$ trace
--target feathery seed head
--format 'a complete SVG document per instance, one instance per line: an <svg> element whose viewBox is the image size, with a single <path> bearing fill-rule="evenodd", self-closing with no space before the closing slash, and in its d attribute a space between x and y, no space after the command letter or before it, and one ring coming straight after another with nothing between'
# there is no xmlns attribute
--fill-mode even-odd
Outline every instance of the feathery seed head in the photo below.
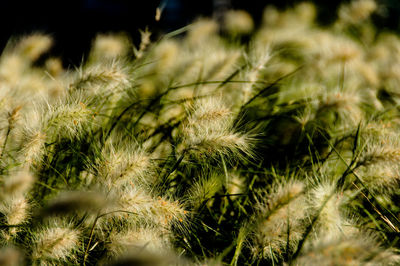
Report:
<svg viewBox="0 0 400 266"><path fill-rule="evenodd" d="M133 46L133 51L136 57L136 58L140 59L143 56L146 49L150 44L151 42L150 35L151 37L151 32L150 32L147 27L143 32L143 30L139 30L139 31L141 35L141 42L138 49L134 47Z"/></svg>
<svg viewBox="0 0 400 266"><path fill-rule="evenodd" d="M20 172L13 174L4 178L4 183L1 188L1 192L0 199L6 198L10 198L16 196L24 196L31 188L35 180L32 174L26 171L20 171Z"/></svg>
<svg viewBox="0 0 400 266"><path fill-rule="evenodd" d="M32 62L36 60L45 52L52 46L53 42L52 38L47 35L41 34L32 34L21 39L17 45L15 52Z"/></svg>
<svg viewBox="0 0 400 266"><path fill-rule="evenodd" d="M317 15L317 12L316 7L313 3L309 2L300 2L302 3L298 3L295 7L294 10L297 16L303 21L310 24L314 21Z"/></svg>
<svg viewBox="0 0 400 266"><path fill-rule="evenodd" d="M304 184L298 181L293 181L286 184L276 185L268 196L267 194L268 199L259 203L257 207L259 210L255 223L252 239L252 251L254 256L260 256L266 258L274 259L274 256L281 257L288 244L290 248L294 248L303 235L304 227L304 223L302 220L306 218L306 202L304 194Z"/></svg>
<svg viewBox="0 0 400 266"><path fill-rule="evenodd" d="M170 253L160 255L159 252L155 253L151 253L146 251L138 250L135 249L127 252L121 256L117 259L107 265L113 266L128 265L132 265L155 266L167 266L174 265L189 266L193 263L187 262L183 259L178 257L176 254Z"/></svg>
<svg viewBox="0 0 400 266"><path fill-rule="evenodd" d="M360 23L369 18L372 13L378 8L377 3L373 0L354 0L347 4L342 4L340 7L338 15L339 17L339 21L343 23L356 24Z"/></svg>
<svg viewBox="0 0 400 266"><path fill-rule="evenodd" d="M316 111L316 118L321 120L328 124L338 122L345 126L349 126L358 124L363 118L363 113L361 109L361 105L363 102L363 100L357 91L345 90L336 89L325 92L321 95L318 101L318 108ZM336 119L333 121L329 121L332 117L333 114Z"/></svg>
<svg viewBox="0 0 400 266"><path fill-rule="evenodd" d="M387 192L396 187L400 179L398 163L400 162L400 144L398 140L398 134L390 127L384 124L370 123L366 128L364 132L364 138L362 139L363 149L361 152L358 160L356 172L368 188L377 192Z"/></svg>
<svg viewBox="0 0 400 266"><path fill-rule="evenodd" d="M79 138L84 131L89 129L90 127L94 112L82 101L79 99L70 99L65 103L61 102L55 105L49 105L46 113L44 113L41 121L42 125L42 129L45 134L47 138L55 139L64 137L72 139L75 138Z"/></svg>
<svg viewBox="0 0 400 266"><path fill-rule="evenodd" d="M64 70L63 67L62 62L60 58L53 57L46 60L45 65L46 69L52 77L59 77Z"/></svg>
<svg viewBox="0 0 400 266"><path fill-rule="evenodd" d="M347 39L338 37L334 39L327 38L325 45L320 47L322 53L323 59L327 60L328 64L337 62L340 63L345 63L347 64L356 60L360 58L362 54L362 49L355 43Z"/></svg>
<svg viewBox="0 0 400 266"><path fill-rule="evenodd" d="M89 61L101 61L101 59L108 59L108 60L123 56L124 56L128 53L128 49L130 45L130 41L128 37L124 34L98 34L95 39L90 52Z"/></svg>
<svg viewBox="0 0 400 266"><path fill-rule="evenodd" d="M330 234L334 235L343 232L343 220L340 208L341 206L341 198L344 196L335 193L336 187L334 183L325 182L318 185L309 192L309 198L308 203L311 208L313 212L318 212L319 214L317 223L316 228L320 229L321 234Z"/></svg>
<svg viewBox="0 0 400 266"><path fill-rule="evenodd" d="M65 262L74 257L74 252L79 249L79 239L80 233L78 230L71 228L67 226L54 226L45 228L34 235L34 244L32 254L32 260L42 263L47 261L57 263Z"/></svg>
<svg viewBox="0 0 400 266"><path fill-rule="evenodd" d="M161 197L155 198L150 195L140 188L134 186L117 191L117 209L130 212L134 215L129 216L132 221L144 221L145 224L151 224L168 228L174 224L183 229L185 226L187 212L179 202L166 199ZM123 213L115 213L112 217L118 218L127 215Z"/></svg>
<svg viewBox="0 0 400 266"><path fill-rule="evenodd" d="M218 29L219 28L217 23L213 20L207 19L200 19L190 25L190 29L188 33L187 40L187 41L190 45L194 47L198 44L203 43L210 39L217 33Z"/></svg>
<svg viewBox="0 0 400 266"><path fill-rule="evenodd" d="M69 191L60 193L55 199L51 200L47 206L42 210L42 215L51 215L68 214L72 212L84 211L87 212L95 213L102 209L107 208L110 203L110 200L107 201L106 197L99 192L81 191Z"/></svg>
<svg viewBox="0 0 400 266"><path fill-rule="evenodd" d="M365 132L364 146L364 150L359 159L359 165L366 166L379 163L396 163L400 161L400 143L398 139L398 135L391 129L387 130L382 129L385 125L379 128L374 128L374 124L369 124L370 128ZM379 132L375 131L379 129Z"/></svg>
<svg viewBox="0 0 400 266"><path fill-rule="evenodd" d="M1 56L0 67L0 76L3 81L10 85L15 85L19 83L22 78L22 76L27 67L28 67L26 63L21 57L14 54L8 54L5 56Z"/></svg>
<svg viewBox="0 0 400 266"><path fill-rule="evenodd" d="M372 165L368 167L361 167L356 171L359 175L363 182L371 191L380 193L387 194L397 189L399 183L400 177L399 173L400 169L396 164L390 163L385 164L380 164Z"/></svg>
<svg viewBox="0 0 400 266"><path fill-rule="evenodd" d="M192 186L188 192L188 200L193 208L197 209L202 206L202 205L206 200L210 200L222 187L222 178L219 176L214 174L207 178L203 177Z"/></svg>
<svg viewBox="0 0 400 266"><path fill-rule="evenodd" d="M243 159L245 154L247 156L251 155L251 146L252 140L250 136L233 131L232 125L234 117L229 109L225 107L221 100L214 98L200 100L195 103L193 112L189 115L187 123L182 129L183 141L183 148L197 159L208 158L217 158L221 155L227 156L230 159Z"/></svg>
<svg viewBox="0 0 400 266"><path fill-rule="evenodd" d="M18 225L24 222L27 218L29 205L26 199L26 198L21 195L18 195L20 196L5 199L1 201L0 206L0 213L2 213L5 217L5 219L8 225ZM17 228L13 228L11 229L15 229Z"/></svg>
<svg viewBox="0 0 400 266"><path fill-rule="evenodd" d="M152 253L157 254L165 254L170 248L171 244L168 239L164 236L163 232L155 228L149 227L145 227L143 228L133 228L126 230L118 232L115 231L110 234L109 241L110 241L107 245L107 250L112 257L117 257L128 251L139 250L145 250Z"/></svg>
<svg viewBox="0 0 400 266"><path fill-rule="evenodd" d="M34 165L41 161L42 155L44 154L45 150L46 134L43 133L39 131L36 131L32 129L27 129L23 132L24 136L23 135L24 142L22 148L20 152L21 156L23 156L23 161L28 165Z"/></svg>
<svg viewBox="0 0 400 266"><path fill-rule="evenodd" d="M110 141L105 144L105 145L102 151L100 159L94 167L93 171L99 180L107 187L118 187L127 184L144 184L153 182L152 176L157 166L152 161L149 155L141 148L133 144L119 143L114 143Z"/></svg>
<svg viewBox="0 0 400 266"><path fill-rule="evenodd" d="M333 237L328 236L315 240L302 252L300 256L295 262L296 265L308 265L312 266L323 265L343 265L347 266L354 265L397 265L400 261L400 256L392 250L380 247L375 238L368 233L358 232L359 233L348 235L337 235Z"/></svg>
<svg viewBox="0 0 400 266"><path fill-rule="evenodd" d="M280 16L279 12L276 7L275 7L271 5L266 7L263 12L263 23L264 23L266 27L271 26L276 26L278 23Z"/></svg>
<svg viewBox="0 0 400 266"><path fill-rule="evenodd" d="M224 16L224 27L227 32L234 36L240 35L247 34L251 33L254 27L254 23L252 18L249 13L243 10L231 10L225 13Z"/></svg>
<svg viewBox="0 0 400 266"><path fill-rule="evenodd" d="M120 60L113 60L105 64L104 62L96 64L90 65L81 70L75 81L70 86L70 93L74 92L74 90L83 91L89 94L89 95L93 94L104 93L111 90L114 94L118 88L122 86L129 84L129 70L124 66Z"/></svg>
<svg viewBox="0 0 400 266"><path fill-rule="evenodd" d="M160 73L166 71L168 72L175 64L179 51L180 48L177 42L172 40L167 40L162 42L154 48L154 57L158 60L156 64L156 71Z"/></svg>
<svg viewBox="0 0 400 266"><path fill-rule="evenodd" d="M245 103L249 100L253 93L254 86L258 79L260 78L261 72L265 67L268 61L269 62L271 58L271 54L270 49L267 45L267 47L254 44L250 54L248 58L248 62L251 68L246 72L245 76L245 80L247 80L250 82L243 86L243 103Z"/></svg>

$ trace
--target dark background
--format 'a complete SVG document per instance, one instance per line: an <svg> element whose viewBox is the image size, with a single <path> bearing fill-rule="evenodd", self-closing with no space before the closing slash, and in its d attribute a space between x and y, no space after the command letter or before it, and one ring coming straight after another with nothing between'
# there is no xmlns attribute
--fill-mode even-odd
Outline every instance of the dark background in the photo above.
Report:
<svg viewBox="0 0 400 266"><path fill-rule="evenodd" d="M123 31L129 33L135 43L140 42L140 36L137 29L144 29L147 25L155 38L161 33L170 31L186 25L199 16L211 16L228 8L244 9L252 14L256 22L260 20L264 7L271 4L283 9L301 1L291 0L287 1L237 0L139 0L39 0L35 1L9 0L2 0L0 6L0 52L11 36L18 36L35 32L44 32L52 35L56 41L52 53L62 57L66 63L76 65L80 63L83 55L87 54L91 43L97 32L118 32ZM379 16L374 17L374 21L378 28L395 30L399 30L400 0L380 0L378 2L384 12ZM318 8L319 20L323 25L335 20L336 11L341 2L349 1L335 1L313 0ZM158 6L165 6L160 21L155 21L155 11Z"/></svg>

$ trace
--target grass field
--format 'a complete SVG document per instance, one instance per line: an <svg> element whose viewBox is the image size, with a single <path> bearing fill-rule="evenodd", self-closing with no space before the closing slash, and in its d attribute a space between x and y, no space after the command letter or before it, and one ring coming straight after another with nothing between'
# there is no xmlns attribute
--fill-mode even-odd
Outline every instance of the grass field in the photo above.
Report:
<svg viewBox="0 0 400 266"><path fill-rule="evenodd" d="M213 20L204 18L155 40L147 30L141 30L142 43L136 48L125 34L98 34L89 55L80 66L64 68L61 60L48 53L53 41L50 36L38 33L11 39L0 58L0 265L398 265L400 261L400 189L400 38L396 33L377 31L369 18L379 7L373 0L357 0L341 6L336 23L322 27L315 22L316 11L313 5L304 3L282 12L270 6L265 9L262 24L256 28L251 17L243 11L228 11L222 28Z"/></svg>

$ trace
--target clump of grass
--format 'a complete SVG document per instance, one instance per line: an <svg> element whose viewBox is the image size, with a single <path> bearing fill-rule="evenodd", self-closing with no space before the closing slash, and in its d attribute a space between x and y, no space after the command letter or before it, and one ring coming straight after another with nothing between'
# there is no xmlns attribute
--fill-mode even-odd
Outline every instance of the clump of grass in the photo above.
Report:
<svg viewBox="0 0 400 266"><path fill-rule="evenodd" d="M258 27L246 12L238 10L227 12L220 22L205 18L197 20L186 28L158 37L143 29L141 44L135 47L124 33L97 35L87 59L79 66L64 69L61 59L49 53L52 42L51 36L38 33L11 40L0 57L0 184L0 264L13 265L24 263L36 265L94 264L201 265L314 265L319 264L352 265L356 264L395 265L399 263L399 150L399 64L400 38L394 33L377 31L369 17L380 8L375 1L357 0L340 6L337 22L322 27L317 24L317 9L311 3L302 3L284 11L268 6Z"/></svg>

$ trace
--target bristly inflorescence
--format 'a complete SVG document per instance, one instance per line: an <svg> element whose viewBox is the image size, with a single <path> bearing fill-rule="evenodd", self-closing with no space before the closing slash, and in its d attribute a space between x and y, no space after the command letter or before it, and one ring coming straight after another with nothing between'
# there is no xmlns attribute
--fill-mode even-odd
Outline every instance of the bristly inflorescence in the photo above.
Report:
<svg viewBox="0 0 400 266"><path fill-rule="evenodd" d="M221 156L227 157L228 159L235 158L243 158L251 156L251 147L253 143L253 138L248 134L236 131L233 124L234 120L234 116L231 110L225 106L221 98L213 97L196 101L191 112L188 117L187 123L184 124L182 130L182 137L183 141L182 146L183 151L193 155L196 159L203 160L220 160Z"/></svg>

